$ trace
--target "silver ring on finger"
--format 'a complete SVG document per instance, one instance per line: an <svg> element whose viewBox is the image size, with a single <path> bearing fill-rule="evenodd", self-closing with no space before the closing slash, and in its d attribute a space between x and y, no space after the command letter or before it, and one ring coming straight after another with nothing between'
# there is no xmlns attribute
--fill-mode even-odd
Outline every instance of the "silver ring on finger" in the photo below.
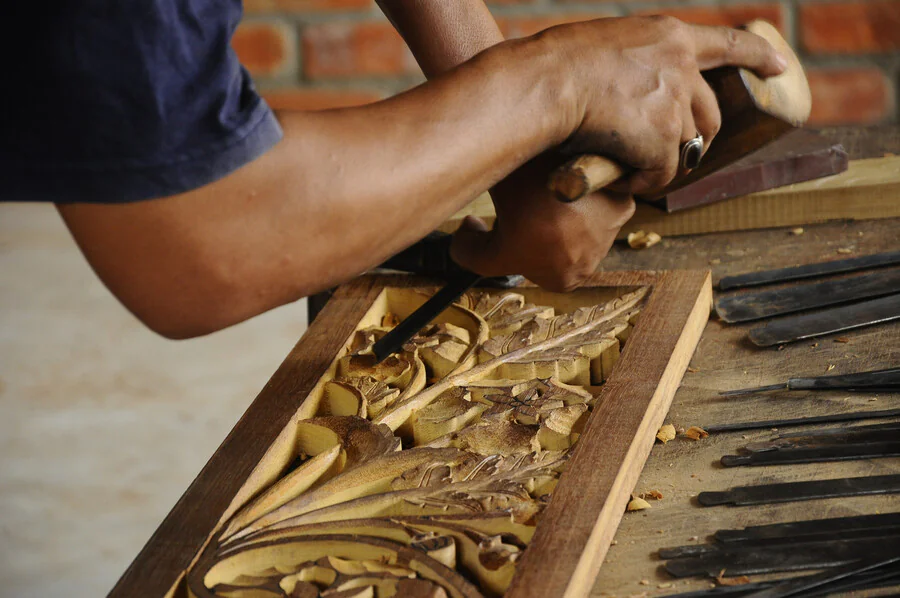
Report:
<svg viewBox="0 0 900 598"><path fill-rule="evenodd" d="M692 170L698 167L703 156L704 140L701 134L697 131L697 135L692 139L683 143L680 152L680 164L683 170Z"/></svg>

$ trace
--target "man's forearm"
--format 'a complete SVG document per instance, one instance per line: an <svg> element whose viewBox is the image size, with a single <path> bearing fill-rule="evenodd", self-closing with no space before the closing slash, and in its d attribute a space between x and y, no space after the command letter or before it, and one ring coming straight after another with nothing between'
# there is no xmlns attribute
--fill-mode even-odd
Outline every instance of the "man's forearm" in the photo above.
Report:
<svg viewBox="0 0 900 598"><path fill-rule="evenodd" d="M420 238L526 160L568 135L572 128L559 101L551 56L532 42L512 42L516 47L502 47L422 86L388 100L361 108L315 113L286 113L280 115L286 138L269 153L222 180L180 196L128 205L61 205L60 210L96 271L124 304L155 329L169 336L190 336L215 330L333 285L368 269ZM510 51L521 58L511 66Z"/></svg>
<svg viewBox="0 0 900 598"><path fill-rule="evenodd" d="M482 0L460 0L449 2L430 0L378 0L379 5L403 37L426 76L430 78L446 71L468 60L480 52L504 40L495 20Z"/></svg>

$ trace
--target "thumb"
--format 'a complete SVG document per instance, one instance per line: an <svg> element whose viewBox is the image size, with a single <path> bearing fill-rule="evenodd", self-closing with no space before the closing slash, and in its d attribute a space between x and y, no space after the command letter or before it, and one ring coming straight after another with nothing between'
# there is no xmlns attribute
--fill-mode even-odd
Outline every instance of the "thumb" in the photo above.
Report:
<svg viewBox="0 0 900 598"><path fill-rule="evenodd" d="M461 266L484 276L497 276L507 273L500 271L494 240L494 234L483 220L477 217L470 215L464 219L452 238L450 252L452 259Z"/></svg>

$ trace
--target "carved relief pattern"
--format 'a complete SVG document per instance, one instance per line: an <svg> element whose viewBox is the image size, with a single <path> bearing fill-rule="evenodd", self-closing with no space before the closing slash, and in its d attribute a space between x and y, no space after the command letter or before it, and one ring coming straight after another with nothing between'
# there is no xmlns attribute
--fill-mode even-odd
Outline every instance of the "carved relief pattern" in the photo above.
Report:
<svg viewBox="0 0 900 598"><path fill-rule="evenodd" d="M559 314L551 307L530 304L515 292L467 294L435 323L406 344L402 352L376 365L369 349L398 319L387 313L379 326L357 331L346 355L338 361L334 377L322 383L306 401L316 401L316 417L298 422L294 450L295 460L270 486L233 515L188 575L189 593L200 598L465 597L502 595L513 577L517 560L526 547L573 448L583 430L595 401L593 390L607 378L648 291L642 288L604 304Z"/></svg>

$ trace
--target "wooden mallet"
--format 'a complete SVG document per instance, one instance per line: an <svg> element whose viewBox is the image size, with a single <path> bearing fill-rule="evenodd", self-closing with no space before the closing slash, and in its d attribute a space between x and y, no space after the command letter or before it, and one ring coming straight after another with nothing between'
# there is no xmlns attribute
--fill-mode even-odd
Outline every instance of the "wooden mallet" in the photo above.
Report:
<svg viewBox="0 0 900 598"><path fill-rule="evenodd" d="M658 191L642 197L646 199L658 199L736 161L806 122L811 111L811 95L808 81L797 56L775 27L761 19L746 25L747 30L764 38L787 59L788 65L783 74L763 80L746 69L724 67L705 72L704 77L716 95L722 117L722 126L697 167L689 172L680 172L671 183ZM549 187L561 201L571 202L607 186L628 172L621 165L605 157L596 155L581 155L560 167L550 176Z"/></svg>

